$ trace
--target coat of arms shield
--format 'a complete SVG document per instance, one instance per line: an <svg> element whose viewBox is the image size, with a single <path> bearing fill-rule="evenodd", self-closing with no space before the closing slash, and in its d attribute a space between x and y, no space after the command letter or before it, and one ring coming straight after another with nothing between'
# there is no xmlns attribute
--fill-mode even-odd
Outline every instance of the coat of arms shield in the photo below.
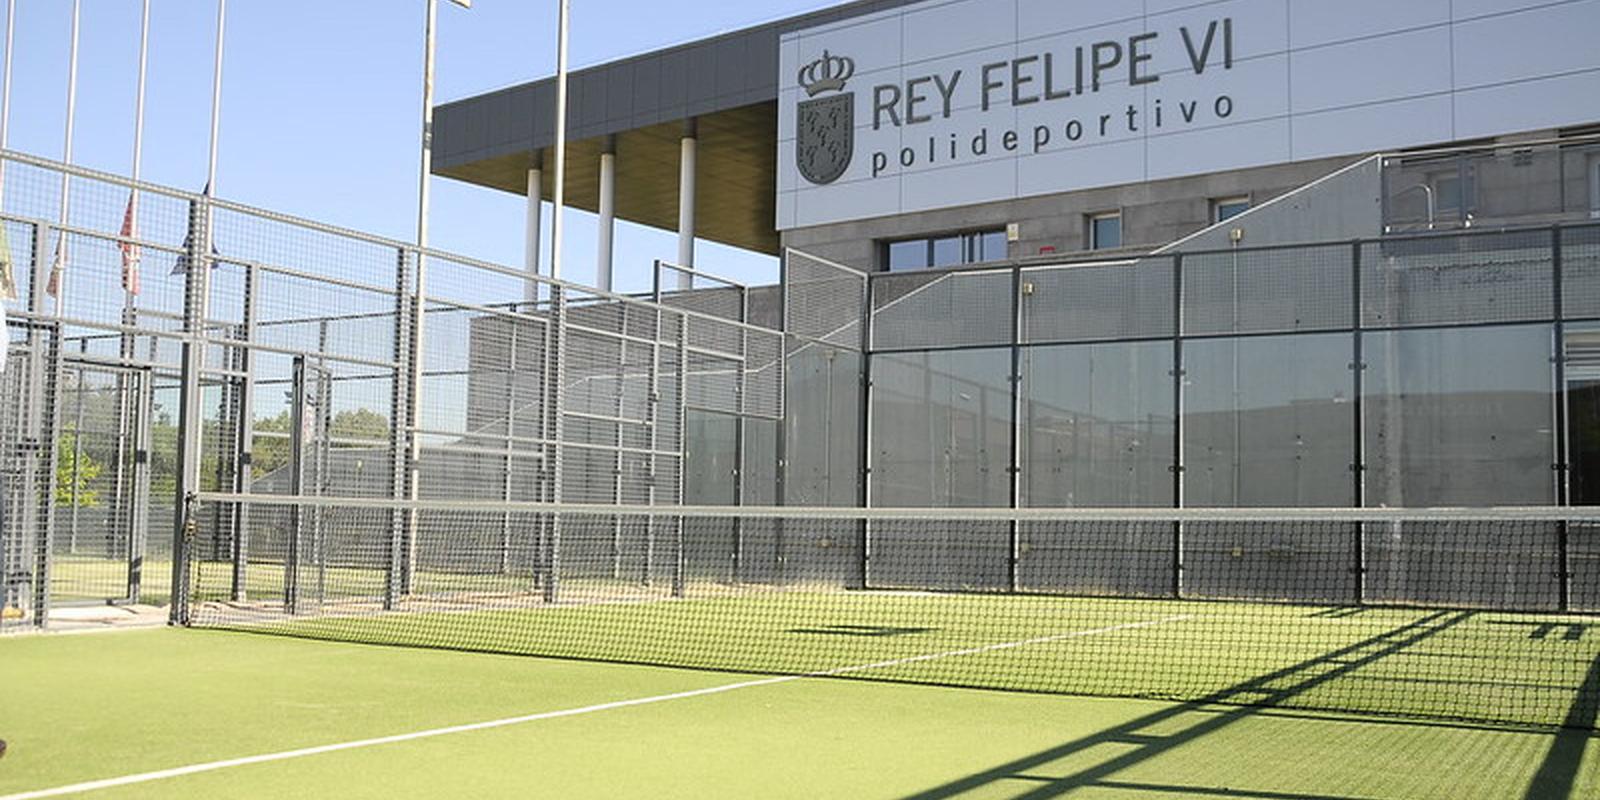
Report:
<svg viewBox="0 0 1600 800"><path fill-rule="evenodd" d="M796 154L797 167L802 176L813 184L823 185L831 183L843 175L850 165L853 155L854 126L853 121L854 93L845 93L798 103Z"/></svg>

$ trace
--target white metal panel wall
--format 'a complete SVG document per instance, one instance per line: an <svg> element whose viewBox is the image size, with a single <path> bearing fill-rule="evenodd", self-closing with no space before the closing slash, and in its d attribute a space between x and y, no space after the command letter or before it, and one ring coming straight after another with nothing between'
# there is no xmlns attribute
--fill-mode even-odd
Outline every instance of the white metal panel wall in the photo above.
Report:
<svg viewBox="0 0 1600 800"><path fill-rule="evenodd" d="M1446 0L1329 2L1325 0L1122 0L1070 4L1059 0L933 0L857 17L786 35L780 48L778 228L787 229L1084 189L1600 121L1600 52L1590 38L1600 26L1600 1ZM853 154L843 176L824 186L805 179L795 165L802 102L839 96L840 91L853 95ZM1103 42L1120 42L1122 63L1104 73L1099 91L1076 92L1076 51ZM802 86L801 71L826 54L854 62L844 90L822 89L814 99ZM1052 55L1055 97L1013 105L1010 66L986 74L985 66L1038 56L1022 65L1023 99L1045 92L1043 58ZM879 90L925 96L916 111L932 119L910 124L904 99L898 106L901 125L884 116L875 127L875 96ZM1140 77L1154 81L1131 85L1129 38L1152 35L1141 43ZM989 109L983 107L985 75L1004 84L991 92ZM1035 131L1048 131L1049 141L1035 146ZM1071 123L1082 132L1068 140Z"/></svg>

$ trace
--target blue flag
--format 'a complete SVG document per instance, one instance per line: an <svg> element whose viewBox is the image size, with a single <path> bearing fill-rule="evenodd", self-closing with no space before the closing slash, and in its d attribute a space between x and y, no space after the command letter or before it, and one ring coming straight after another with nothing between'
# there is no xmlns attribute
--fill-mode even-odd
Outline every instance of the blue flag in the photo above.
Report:
<svg viewBox="0 0 1600 800"><path fill-rule="evenodd" d="M169 275L174 276L188 274L192 260L189 254L195 249L194 234L192 228L186 236L181 246L184 253L179 255ZM213 269L217 268L220 254L213 240L211 248L212 264ZM190 201L190 218L194 219L198 212L195 201ZM210 197L210 184L208 183L203 191L204 196Z"/></svg>

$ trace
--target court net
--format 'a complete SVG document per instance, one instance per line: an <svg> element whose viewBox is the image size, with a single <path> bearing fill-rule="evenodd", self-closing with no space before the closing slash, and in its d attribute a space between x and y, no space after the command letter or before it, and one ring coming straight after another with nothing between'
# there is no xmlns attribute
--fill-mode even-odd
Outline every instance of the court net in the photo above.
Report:
<svg viewBox="0 0 1600 800"><path fill-rule="evenodd" d="M186 619L189 625L342 641L767 674L828 676L991 689L1281 707L1593 729L1600 705L1600 515L1573 510L871 510L831 508L701 508L502 505L202 494L191 507Z"/></svg>

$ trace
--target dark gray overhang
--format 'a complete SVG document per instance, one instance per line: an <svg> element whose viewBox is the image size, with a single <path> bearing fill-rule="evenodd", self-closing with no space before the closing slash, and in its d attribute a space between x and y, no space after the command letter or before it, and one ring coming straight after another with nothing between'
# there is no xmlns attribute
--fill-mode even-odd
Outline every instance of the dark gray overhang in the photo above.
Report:
<svg viewBox="0 0 1600 800"><path fill-rule="evenodd" d="M573 72L569 80L568 204L593 212L598 206L598 157L609 137L615 137L617 160L617 213L620 218L665 229L677 227L680 141L686 120L698 121L697 234L704 238L760 252L778 253L780 240L775 225L779 39L783 34L842 19L911 4L922 0L863 0ZM526 193L527 172L537 152L544 168L544 198L552 194L555 81L551 77L442 105L436 111L433 173L518 194Z"/></svg>

